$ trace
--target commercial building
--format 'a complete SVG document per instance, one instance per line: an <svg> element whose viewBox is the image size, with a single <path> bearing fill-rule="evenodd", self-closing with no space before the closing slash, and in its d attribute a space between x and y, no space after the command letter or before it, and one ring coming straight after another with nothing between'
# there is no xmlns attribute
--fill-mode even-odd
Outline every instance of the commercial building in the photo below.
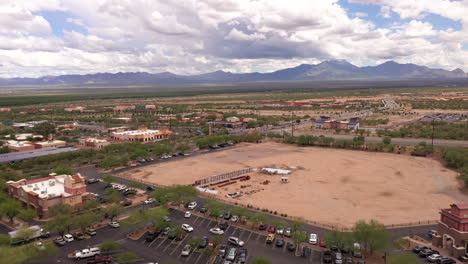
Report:
<svg viewBox="0 0 468 264"><path fill-rule="evenodd" d="M11 108L0 108L0 112L11 112Z"/></svg>
<svg viewBox="0 0 468 264"><path fill-rule="evenodd" d="M333 120L329 117L323 116L321 116L321 118L315 121L314 128L319 129L345 129L354 130L359 129L359 119L357 118L352 118L348 121L341 121Z"/></svg>
<svg viewBox="0 0 468 264"><path fill-rule="evenodd" d="M64 111L69 112L77 111L78 112L83 112L86 108L82 106L77 106L75 107L65 108Z"/></svg>
<svg viewBox="0 0 468 264"><path fill-rule="evenodd" d="M145 109L148 110L155 110L156 109L156 105L145 105Z"/></svg>
<svg viewBox="0 0 468 264"><path fill-rule="evenodd" d="M23 142L14 140L9 140L8 142L7 140L6 147L12 152L17 152L33 150L35 149L35 147L33 143L26 141Z"/></svg>
<svg viewBox="0 0 468 264"><path fill-rule="evenodd" d="M62 147L66 146L67 143L65 141L61 140L52 140L52 141L34 142L35 149L49 148L56 147L54 148Z"/></svg>
<svg viewBox="0 0 468 264"><path fill-rule="evenodd" d="M0 164L16 162L35 158L48 155L69 152L71 152L79 150L78 148L68 147L64 147L66 148L50 148L38 149L27 151L15 152L3 154L0 154Z"/></svg>
<svg viewBox="0 0 468 264"><path fill-rule="evenodd" d="M119 132L111 132L110 137L114 140L124 141L137 142L151 142L163 140L168 138L173 132L167 129L163 129L163 128L158 130L148 129L145 127L140 127L140 130L134 130Z"/></svg>
<svg viewBox="0 0 468 264"><path fill-rule="evenodd" d="M52 174L48 177L41 178L30 180L22 179L18 181L7 181L8 191L10 196L19 200L29 207L33 208L41 218L48 217L49 208L58 204L68 204L72 206L80 205L84 202L84 198L88 195L84 178L80 174L72 175L56 175Z"/></svg>
<svg viewBox="0 0 468 264"><path fill-rule="evenodd" d="M110 144L105 138L84 138L79 140L80 145L87 147L97 148L100 149Z"/></svg>
<svg viewBox="0 0 468 264"><path fill-rule="evenodd" d="M118 105L113 108L114 113L115 112L120 112L130 110L134 110L137 108L133 105Z"/></svg>
<svg viewBox="0 0 468 264"><path fill-rule="evenodd" d="M468 243L468 202L463 204L453 204L449 206L451 208L441 209L440 214L440 220L438 223L438 234L432 237L432 243L433 245L447 249L452 256L458 257L467 253Z"/></svg>

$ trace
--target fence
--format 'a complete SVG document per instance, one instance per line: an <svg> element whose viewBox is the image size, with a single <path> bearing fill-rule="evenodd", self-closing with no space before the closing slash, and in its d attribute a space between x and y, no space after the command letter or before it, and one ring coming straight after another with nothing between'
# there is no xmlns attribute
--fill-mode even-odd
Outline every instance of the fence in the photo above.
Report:
<svg viewBox="0 0 468 264"><path fill-rule="evenodd" d="M237 177L242 175L257 170L254 168L245 168L247 169L243 169L226 173L210 177L195 181L194 186L203 185L213 184L227 180Z"/></svg>

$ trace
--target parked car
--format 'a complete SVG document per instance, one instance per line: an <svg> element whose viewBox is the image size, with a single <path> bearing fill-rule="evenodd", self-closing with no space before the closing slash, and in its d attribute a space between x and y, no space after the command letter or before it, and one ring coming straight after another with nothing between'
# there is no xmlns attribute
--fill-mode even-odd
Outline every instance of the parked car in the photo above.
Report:
<svg viewBox="0 0 468 264"><path fill-rule="evenodd" d="M224 230L224 231L228 228L229 224L227 221L223 221L225 222L222 222L219 226L220 229Z"/></svg>
<svg viewBox="0 0 468 264"><path fill-rule="evenodd" d="M182 223L181 228L187 232L191 232L195 229L194 228L187 224L183 224Z"/></svg>
<svg viewBox="0 0 468 264"><path fill-rule="evenodd" d="M209 229L209 232L216 235L220 235L224 234L224 231L220 228L217 227Z"/></svg>
<svg viewBox="0 0 468 264"><path fill-rule="evenodd" d="M158 236L161 233L159 232L151 231L147 233L145 238L146 242L151 242L155 240Z"/></svg>
<svg viewBox="0 0 468 264"><path fill-rule="evenodd" d="M229 237L228 239L228 243L233 245L242 247L244 245L244 241L241 241L239 238L235 237Z"/></svg>
<svg viewBox="0 0 468 264"><path fill-rule="evenodd" d="M247 249L242 248L242 249L239 250L237 261L239 263L245 263L247 259Z"/></svg>
<svg viewBox="0 0 468 264"><path fill-rule="evenodd" d="M418 253L423 250L428 249L428 248L427 246L419 245L417 246L415 246L412 250L414 253Z"/></svg>
<svg viewBox="0 0 468 264"><path fill-rule="evenodd" d="M156 200L154 198L150 198L144 201L145 204L150 204L155 202Z"/></svg>
<svg viewBox="0 0 468 264"><path fill-rule="evenodd" d="M276 234L281 235L283 235L284 231L284 228L282 227L278 227L276 230Z"/></svg>
<svg viewBox="0 0 468 264"><path fill-rule="evenodd" d="M206 236L204 236L201 242L198 246L200 248L206 248L208 244L209 240L210 239Z"/></svg>
<svg viewBox="0 0 468 264"><path fill-rule="evenodd" d="M184 215L185 218L190 218L191 216L191 212L190 211L186 211Z"/></svg>
<svg viewBox="0 0 468 264"><path fill-rule="evenodd" d="M65 234L63 237L63 238L66 242L70 242L74 241L74 239L72 235L70 234Z"/></svg>
<svg viewBox="0 0 468 264"><path fill-rule="evenodd" d="M434 236L438 235L438 232L435 230L429 230L428 232L428 236L431 238Z"/></svg>
<svg viewBox="0 0 468 264"><path fill-rule="evenodd" d="M201 207L199 210L199 212L204 214L205 213L208 211L206 207Z"/></svg>
<svg viewBox="0 0 468 264"><path fill-rule="evenodd" d="M352 258L350 257L348 257L344 259L344 263L347 264L355 264Z"/></svg>
<svg viewBox="0 0 468 264"><path fill-rule="evenodd" d="M431 255L435 254L439 254L439 252L430 248L423 250L419 252L419 256L423 258L426 258Z"/></svg>
<svg viewBox="0 0 468 264"><path fill-rule="evenodd" d="M292 229L288 227L288 229L287 227L284 231L284 236L289 237L291 237L292 231Z"/></svg>
<svg viewBox="0 0 468 264"><path fill-rule="evenodd" d="M269 244L273 243L274 239L275 239L275 235L273 234L268 234L267 238L266 239L266 243Z"/></svg>
<svg viewBox="0 0 468 264"><path fill-rule="evenodd" d="M109 222L108 225L111 227L116 228L120 227L120 224L118 222L114 221L113 222Z"/></svg>
<svg viewBox="0 0 468 264"><path fill-rule="evenodd" d="M170 227L166 227L166 228L162 230L161 235L167 236L169 232L171 229Z"/></svg>
<svg viewBox="0 0 468 264"><path fill-rule="evenodd" d="M429 256L428 255L427 259L429 262L434 263L436 262L443 257L442 255L438 254L433 254Z"/></svg>
<svg viewBox="0 0 468 264"><path fill-rule="evenodd" d="M304 246L303 248L302 246L302 251L301 256L305 258L307 258L311 255L312 251L311 248Z"/></svg>
<svg viewBox="0 0 468 264"><path fill-rule="evenodd" d="M80 251L76 253L75 253L74 257L77 259L81 259L93 257L101 254L101 252L99 248L95 247L91 248L87 248L83 249Z"/></svg>
<svg viewBox="0 0 468 264"><path fill-rule="evenodd" d="M87 234L91 236L93 236L97 234L96 230L92 228L87 228L85 232Z"/></svg>
<svg viewBox="0 0 468 264"><path fill-rule="evenodd" d="M441 264L454 264L457 262L454 260L449 258L443 257L445 258L441 258L438 263Z"/></svg>
<svg viewBox="0 0 468 264"><path fill-rule="evenodd" d="M148 186L150 185L146 186L146 190L149 191L153 191L156 189L152 186Z"/></svg>
<svg viewBox="0 0 468 264"><path fill-rule="evenodd" d="M323 253L322 258L322 262L325 263L331 263L333 262L333 258L332 253L330 250L325 250Z"/></svg>
<svg viewBox="0 0 468 264"><path fill-rule="evenodd" d="M288 242L287 245L287 249L290 251L295 251L296 247L296 244L293 242Z"/></svg>
<svg viewBox="0 0 468 264"><path fill-rule="evenodd" d="M63 246L67 243L66 242L63 238L64 237L58 237L54 239L54 243L58 246Z"/></svg>
<svg viewBox="0 0 468 264"><path fill-rule="evenodd" d="M341 253L337 252L336 254L335 252L335 264L343 264L343 258Z"/></svg>
<svg viewBox="0 0 468 264"><path fill-rule="evenodd" d="M226 259L226 260L230 260L232 261L236 258L237 254L237 249L233 247L234 248L230 248L227 254Z"/></svg>
<svg viewBox="0 0 468 264"><path fill-rule="evenodd" d="M322 247L326 248L326 244L324 240L325 239L320 239L319 246Z"/></svg>
<svg viewBox="0 0 468 264"><path fill-rule="evenodd" d="M183 249L182 250L181 254L182 256L186 256L190 255L190 254L192 250L191 246L189 245L185 245Z"/></svg>
<svg viewBox="0 0 468 264"><path fill-rule="evenodd" d="M274 225L271 225L270 227L269 225L268 232L273 233L275 233L276 229Z"/></svg>
<svg viewBox="0 0 468 264"><path fill-rule="evenodd" d="M315 234L310 234L309 236L309 240L308 242L313 245L316 245L317 243L317 235Z"/></svg>
<svg viewBox="0 0 468 264"><path fill-rule="evenodd" d="M196 208L198 204L196 203L198 202L193 201L195 202L190 202L187 207L189 210L192 210Z"/></svg>
<svg viewBox="0 0 468 264"><path fill-rule="evenodd" d="M133 189L129 189L125 191L124 192L124 196L134 195L137 194L137 190Z"/></svg>
<svg viewBox="0 0 468 264"><path fill-rule="evenodd" d="M276 239L276 244L275 242L276 247L283 247L284 245L284 240L282 239Z"/></svg>
<svg viewBox="0 0 468 264"><path fill-rule="evenodd" d="M74 239L79 240L83 240L85 237L86 236L82 233L80 232L77 232L73 233L73 235Z"/></svg>
<svg viewBox="0 0 468 264"><path fill-rule="evenodd" d="M231 216L230 221L235 222L237 222L239 218L237 215L232 215L232 218Z"/></svg>
<svg viewBox="0 0 468 264"><path fill-rule="evenodd" d="M225 245L221 245L218 251L218 256L221 256L219 257L224 258L226 254L227 246Z"/></svg>
<svg viewBox="0 0 468 264"><path fill-rule="evenodd" d="M87 179L87 183L90 184L96 183L99 182L99 179L93 178L89 178L91 179Z"/></svg>
<svg viewBox="0 0 468 264"><path fill-rule="evenodd" d="M95 258L93 259L88 260L86 263L89 264L107 264L112 262L112 258L109 256L95 256Z"/></svg>
<svg viewBox="0 0 468 264"><path fill-rule="evenodd" d="M259 226L259 230L266 230L267 229L267 225L263 224L260 224Z"/></svg>
<svg viewBox="0 0 468 264"><path fill-rule="evenodd" d="M230 212L225 212L223 216L224 219L227 220L231 219L232 215Z"/></svg>

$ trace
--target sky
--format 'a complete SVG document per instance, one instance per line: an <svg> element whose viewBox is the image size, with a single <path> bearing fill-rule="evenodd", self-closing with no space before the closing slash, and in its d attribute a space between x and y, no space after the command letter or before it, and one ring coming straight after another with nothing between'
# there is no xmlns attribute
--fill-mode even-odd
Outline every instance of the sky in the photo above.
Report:
<svg viewBox="0 0 468 264"><path fill-rule="evenodd" d="M314 64L327 60L344 59L358 66L376 65L391 60L401 63L409 63L450 70L459 68L468 73L468 0L221 0L0 0L0 77L36 77L48 75L79 74L102 72L170 72L178 74L196 74L221 70L235 72L269 72L305 63Z"/></svg>

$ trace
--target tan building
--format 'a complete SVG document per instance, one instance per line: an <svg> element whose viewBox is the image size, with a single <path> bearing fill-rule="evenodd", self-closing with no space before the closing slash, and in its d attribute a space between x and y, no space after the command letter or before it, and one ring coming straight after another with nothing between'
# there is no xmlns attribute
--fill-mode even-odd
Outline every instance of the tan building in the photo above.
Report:
<svg viewBox="0 0 468 264"><path fill-rule="evenodd" d="M30 142L26 141L20 142L21 141L9 140L6 145L10 151L15 152L25 151L34 150L35 148L34 144Z"/></svg>
<svg viewBox="0 0 468 264"><path fill-rule="evenodd" d="M52 174L48 177L41 178L30 180L22 179L18 181L7 181L9 195L21 201L26 205L35 209L39 217L44 218L48 217L48 211L51 206L64 203L73 206L80 205L84 202L84 198L88 195L84 179L80 174L72 175L58 175Z"/></svg>
<svg viewBox="0 0 468 264"><path fill-rule="evenodd" d="M145 109L148 110L155 110L156 109L156 105L145 105Z"/></svg>
<svg viewBox="0 0 468 264"><path fill-rule="evenodd" d="M450 208L445 209L441 209L440 215L441 215L440 221L438 223L438 234L432 237L432 244L436 246L441 247L448 250L450 255L457 257L461 256L468 253L468 204L454 204L450 205Z"/></svg>
<svg viewBox="0 0 468 264"><path fill-rule="evenodd" d="M11 112L11 108L0 108L0 112Z"/></svg>
<svg viewBox="0 0 468 264"><path fill-rule="evenodd" d="M168 138L173 132L167 129L160 129L158 130L148 129L145 127L140 127L140 130L134 130L119 132L111 132L110 137L114 140L124 141L137 142L151 142L163 140Z"/></svg>
<svg viewBox="0 0 468 264"><path fill-rule="evenodd" d="M76 106L76 107L65 108L64 111L69 112L77 111L82 112L85 110L85 107L80 106Z"/></svg>
<svg viewBox="0 0 468 264"><path fill-rule="evenodd" d="M53 147L62 147L66 146L67 143L65 141L59 140L51 140L53 141L35 142L34 141L34 145L36 149L46 148Z"/></svg>
<svg viewBox="0 0 468 264"><path fill-rule="evenodd" d="M82 138L84 139L80 139L80 145L87 147L97 148L100 149L110 144L105 138Z"/></svg>
<svg viewBox="0 0 468 264"><path fill-rule="evenodd" d="M119 106L115 106L113 109L114 112L119 112L131 110L135 110L137 108L133 105L117 105Z"/></svg>

